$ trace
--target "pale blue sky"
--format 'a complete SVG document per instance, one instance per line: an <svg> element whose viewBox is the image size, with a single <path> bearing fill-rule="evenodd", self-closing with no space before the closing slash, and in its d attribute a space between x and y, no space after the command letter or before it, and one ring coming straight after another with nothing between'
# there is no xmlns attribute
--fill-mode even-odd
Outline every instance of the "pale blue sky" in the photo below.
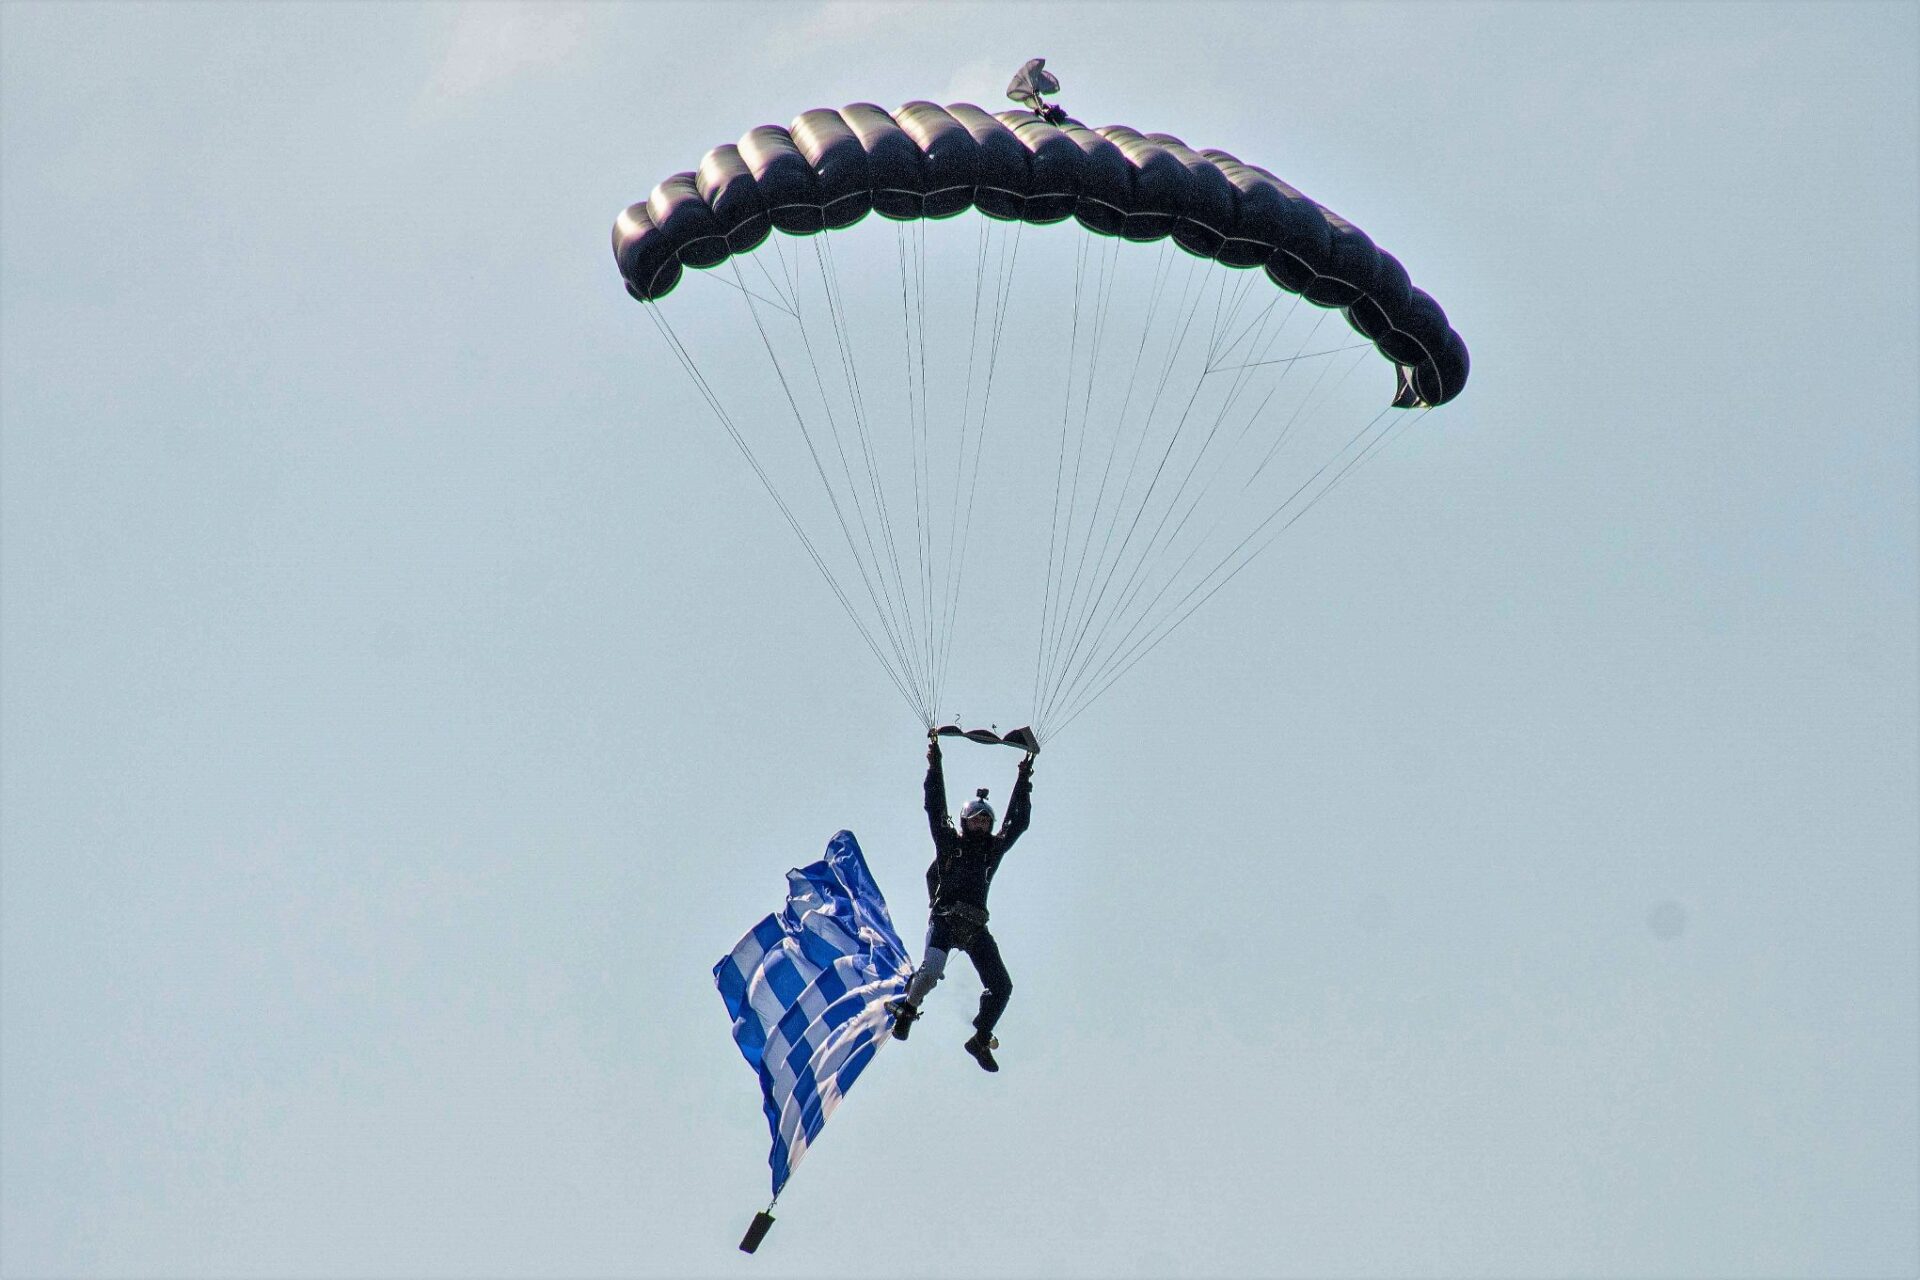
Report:
<svg viewBox="0 0 1920 1280"><path fill-rule="evenodd" d="M1920 1270L1920 653L1915 384L1920 377L1920 27L1913 5L296 6L7 3L0 14L0 1273L10 1276L1909 1276ZM756 1259L733 1247L766 1192L766 1128L707 971L839 827L854 828L910 937L923 910L920 734L615 275L606 240L615 213L714 144L820 104L997 98L1010 72L1041 53L1076 113L1239 152L1363 225L1443 302L1475 354L1472 384L1303 523L1042 756L1034 826L997 883L994 924L1017 985L997 1078L962 1055L972 975L944 986L913 1041L878 1058L802 1166ZM954 752L953 785L1007 785L1012 753Z"/></svg>

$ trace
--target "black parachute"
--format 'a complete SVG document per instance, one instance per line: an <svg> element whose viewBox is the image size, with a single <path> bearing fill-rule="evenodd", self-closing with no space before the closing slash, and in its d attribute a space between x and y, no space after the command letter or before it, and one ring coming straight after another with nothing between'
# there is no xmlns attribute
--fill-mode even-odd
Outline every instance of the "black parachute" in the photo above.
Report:
<svg viewBox="0 0 1920 1280"><path fill-rule="evenodd" d="M1343 308L1350 324L1402 370L1398 407L1443 404L1461 393L1469 368L1467 349L1436 301L1412 284L1405 268L1352 223L1315 203L1270 173L1219 150L1193 151L1174 136L1113 125L1089 129L1071 119L1058 128L1028 112L989 113L976 106L915 101L892 113L868 102L804 112L788 130L767 124L708 152L697 170L672 175L621 215L614 228L613 249L630 294L644 302L664 297L679 283L682 267L710 268L759 246L774 229L798 236L850 226L872 212L897 220L948 218L974 207L988 217L1043 225L1074 218L1092 232L1144 243L1169 237L1186 252L1236 268L1263 268L1275 284L1323 307Z"/></svg>
<svg viewBox="0 0 1920 1280"><path fill-rule="evenodd" d="M1343 374L1330 371L1341 351L1376 352L1395 368L1391 408L1421 412L1456 398L1468 379L1468 351L1438 303L1362 231L1255 164L1117 124L1091 130L1043 100L1059 83L1034 59L1009 90L1035 109L992 114L974 105L912 101L893 113L870 103L802 112L788 129L764 124L666 179L616 219L612 248L629 294L652 305L673 292L689 266L729 287L751 320L714 328L721 369L706 363L659 305L647 309L890 677L928 729L953 716L947 684L983 464L1003 491L1051 471L1052 490L1023 501L999 491L1000 508L1017 507L1047 561L1024 577L1006 555L990 557L996 605L1016 579L1032 582L1039 640L1028 721L1040 740L1069 722L1388 438L1394 427L1385 408L1321 446L1304 442ZM1050 230L1070 219L1095 236L1053 243L1059 279L1031 292L1060 312L1024 326L1013 320L1015 286ZM1055 391L1006 403L1007 332L1056 347ZM1311 316L1339 310L1365 343L1335 347L1311 328L1291 356L1271 354L1301 301ZM734 393L742 352L762 353L773 375L758 398ZM898 287L874 279L871 303L855 299L863 269L898 255ZM934 229L971 209L983 215L974 247ZM789 416L805 446L786 461L773 460ZM1181 285L1168 244L1210 271ZM865 236L868 250L849 268L830 243ZM894 225L895 253L879 248L869 213ZM1132 312L1112 299L1132 271L1141 300ZM822 482L811 515L789 479ZM891 311L892 333L857 333L863 319ZM812 253L786 253L774 233L811 238ZM994 428L1014 452L982 459ZM905 375L889 394L876 373L888 365ZM938 278L943 262L957 269L944 293ZM1158 244L1158 259L1123 248Z"/></svg>

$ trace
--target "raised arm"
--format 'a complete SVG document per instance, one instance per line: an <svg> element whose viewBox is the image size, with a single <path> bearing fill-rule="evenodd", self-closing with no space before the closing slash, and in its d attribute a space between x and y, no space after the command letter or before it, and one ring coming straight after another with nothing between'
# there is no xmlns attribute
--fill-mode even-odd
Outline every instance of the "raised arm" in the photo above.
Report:
<svg viewBox="0 0 1920 1280"><path fill-rule="evenodd" d="M951 825L944 785L941 750L937 738L929 736L928 769L924 785L926 810L932 834L937 844Z"/></svg>
<svg viewBox="0 0 1920 1280"><path fill-rule="evenodd" d="M1020 763L1016 783L1009 800L1006 815L1000 831L1001 850L1011 846L1028 827L1031 817L1032 772L1035 757L1029 753Z"/></svg>

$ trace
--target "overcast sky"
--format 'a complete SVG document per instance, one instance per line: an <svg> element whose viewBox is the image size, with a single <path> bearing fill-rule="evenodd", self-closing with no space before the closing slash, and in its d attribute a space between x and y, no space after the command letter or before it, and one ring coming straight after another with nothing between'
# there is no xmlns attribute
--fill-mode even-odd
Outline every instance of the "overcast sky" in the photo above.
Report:
<svg viewBox="0 0 1920 1280"><path fill-rule="evenodd" d="M1920 1270L1920 463L1914 389L1920 377L1920 19L1913 5L166 5L6 3L0 15L0 1273L9 1276L1909 1276ZM733 1247L767 1192L765 1120L708 971L840 827L855 829L910 941L924 922L921 732L614 271L607 232L618 211L716 144L822 104L970 100L997 110L1009 74L1044 54L1074 114L1235 151L1363 226L1444 304L1475 358L1468 392L1398 439L1042 753L1033 827L995 882L994 927L1017 987L991 1078L959 1050L978 985L962 961L911 1041L878 1057L799 1169L757 1258ZM1012 752L954 747L952 786L1008 786Z"/></svg>

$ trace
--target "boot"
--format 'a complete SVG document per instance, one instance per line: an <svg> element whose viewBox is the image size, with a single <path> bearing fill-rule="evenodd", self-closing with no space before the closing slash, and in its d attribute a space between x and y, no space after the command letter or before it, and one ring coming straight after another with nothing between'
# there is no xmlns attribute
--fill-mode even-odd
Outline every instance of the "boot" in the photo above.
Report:
<svg viewBox="0 0 1920 1280"><path fill-rule="evenodd" d="M919 1011L902 997L887 1001L884 1010L893 1016L892 1037L903 1042L908 1039L911 1025L920 1015Z"/></svg>
<svg viewBox="0 0 1920 1280"><path fill-rule="evenodd" d="M964 1045L965 1050L975 1058L984 1071L997 1072L999 1068L992 1051L998 1048L998 1039L982 1031L977 1031Z"/></svg>

